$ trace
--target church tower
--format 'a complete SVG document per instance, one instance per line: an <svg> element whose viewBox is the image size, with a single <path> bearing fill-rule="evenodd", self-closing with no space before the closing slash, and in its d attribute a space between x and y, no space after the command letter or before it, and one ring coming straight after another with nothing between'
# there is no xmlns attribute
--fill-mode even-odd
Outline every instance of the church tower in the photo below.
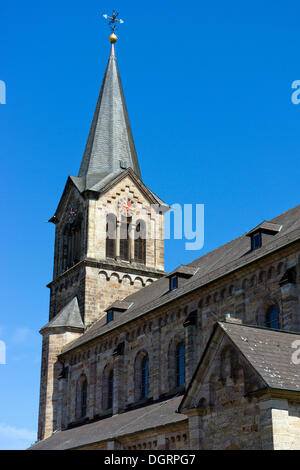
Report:
<svg viewBox="0 0 300 470"><path fill-rule="evenodd" d="M38 439L46 438L56 430L59 419L56 412L56 403L59 392L58 375L65 373L57 358L63 346L83 334L89 326L107 314L107 310L115 301L120 300L158 279L164 275L164 249L163 216L168 207L143 183L131 129L114 48L117 38L113 33L110 37L111 50L78 176L69 176L55 215L50 220L55 226L55 245L53 279L49 284L50 292L50 306L49 323L40 330L43 337Z"/></svg>

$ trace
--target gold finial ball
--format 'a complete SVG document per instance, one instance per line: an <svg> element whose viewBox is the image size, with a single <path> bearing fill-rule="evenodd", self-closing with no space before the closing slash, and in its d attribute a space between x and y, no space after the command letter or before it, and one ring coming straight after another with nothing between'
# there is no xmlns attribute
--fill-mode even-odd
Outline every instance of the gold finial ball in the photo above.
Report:
<svg viewBox="0 0 300 470"><path fill-rule="evenodd" d="M111 44L115 44L117 42L118 38L115 34L116 33L112 33L109 38L109 40Z"/></svg>

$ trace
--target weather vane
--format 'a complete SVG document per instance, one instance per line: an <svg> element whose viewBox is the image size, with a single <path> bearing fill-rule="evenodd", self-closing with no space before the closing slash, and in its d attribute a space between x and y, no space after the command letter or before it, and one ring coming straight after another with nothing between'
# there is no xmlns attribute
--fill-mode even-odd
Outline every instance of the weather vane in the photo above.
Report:
<svg viewBox="0 0 300 470"><path fill-rule="evenodd" d="M105 19L109 19L109 23L108 23L111 30L112 34L115 34L118 24L122 24L125 22L121 19L118 19L119 14L120 13L114 10L113 11L112 16L109 16L105 14L103 15Z"/></svg>

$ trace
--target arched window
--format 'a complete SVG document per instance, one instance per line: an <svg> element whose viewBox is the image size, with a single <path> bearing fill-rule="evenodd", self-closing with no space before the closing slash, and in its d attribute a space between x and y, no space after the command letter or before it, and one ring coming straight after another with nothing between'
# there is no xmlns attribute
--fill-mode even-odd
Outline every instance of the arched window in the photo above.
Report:
<svg viewBox="0 0 300 470"><path fill-rule="evenodd" d="M114 375L113 370L111 370L108 377L108 404L107 402L108 409L114 408L113 407L113 403L114 385Z"/></svg>
<svg viewBox="0 0 300 470"><path fill-rule="evenodd" d="M81 395L81 417L85 417L86 416L87 408L87 380L85 379L82 384Z"/></svg>
<svg viewBox="0 0 300 470"><path fill-rule="evenodd" d="M272 305L267 311L266 316L266 326L273 329L279 329L279 311L277 306L276 305Z"/></svg>
<svg viewBox="0 0 300 470"><path fill-rule="evenodd" d="M134 371L135 376L134 378L135 400L137 401L149 398L149 358L147 352L143 351L140 351L137 356L135 360Z"/></svg>
<svg viewBox="0 0 300 470"><path fill-rule="evenodd" d="M111 365L107 365L104 370L103 375L103 380L102 401L102 406L104 410L109 410L113 408L114 383L114 373L113 369Z"/></svg>
<svg viewBox="0 0 300 470"><path fill-rule="evenodd" d="M108 214L107 216L106 223L106 257L111 258L115 258L116 254L116 231L117 221L116 216L112 214Z"/></svg>
<svg viewBox="0 0 300 470"><path fill-rule="evenodd" d="M169 344L168 351L168 362L167 366L168 374L168 389L170 392L176 389L185 385L185 345L183 336L180 334L176 334L171 340Z"/></svg>
<svg viewBox="0 0 300 470"><path fill-rule="evenodd" d="M63 232L63 247L62 266L62 272L70 268L79 262L81 257L81 239L82 219L79 215L75 221L66 225Z"/></svg>
<svg viewBox="0 0 300 470"><path fill-rule="evenodd" d="M122 217L120 229L120 259L123 260L129 261L130 256L129 241L129 229L131 221L131 218L128 218Z"/></svg>
<svg viewBox="0 0 300 470"><path fill-rule="evenodd" d="M176 383L177 387L181 387L184 386L185 382L185 347L183 342L179 344L178 343L176 350Z"/></svg>
<svg viewBox="0 0 300 470"><path fill-rule="evenodd" d="M135 239L134 250L134 260L139 263L145 264L146 262L146 226L144 221L138 221L136 225Z"/></svg>
<svg viewBox="0 0 300 470"><path fill-rule="evenodd" d="M79 419L85 417L87 412L87 399L88 383L85 374L82 374L79 378L76 389L76 418Z"/></svg>
<svg viewBox="0 0 300 470"><path fill-rule="evenodd" d="M148 398L149 392L149 363L148 356L145 356L142 361L141 366L141 398Z"/></svg>

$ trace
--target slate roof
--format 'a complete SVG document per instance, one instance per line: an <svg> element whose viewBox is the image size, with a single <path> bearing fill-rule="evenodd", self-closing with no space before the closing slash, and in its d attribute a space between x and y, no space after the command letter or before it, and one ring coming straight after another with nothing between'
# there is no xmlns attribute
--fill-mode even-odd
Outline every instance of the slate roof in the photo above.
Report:
<svg viewBox="0 0 300 470"><path fill-rule="evenodd" d="M300 365L292 363L292 356L295 350L292 346L295 341L300 339L300 334L288 332L280 330L276 330L227 322L220 322L219 325L241 352L261 377L269 388L296 391L300 391Z"/></svg>
<svg viewBox="0 0 300 470"><path fill-rule="evenodd" d="M282 229L282 225L272 223L265 221L260 224L247 233L248 237L249 236L260 230L263 231L274 233L278 232Z"/></svg>
<svg viewBox="0 0 300 470"><path fill-rule="evenodd" d="M64 328L68 328L75 329L84 330L84 325L81 316L77 297L74 297L52 320L43 327L40 331L41 332L47 329Z"/></svg>
<svg viewBox="0 0 300 470"><path fill-rule="evenodd" d="M119 173L123 170L130 167L140 179L140 170L130 125L126 104L115 54L114 45L112 45L110 55L101 88L87 142L78 176L81 181L76 181L80 184L93 187L96 183Z"/></svg>
<svg viewBox="0 0 300 470"><path fill-rule="evenodd" d="M300 240L300 204L290 210L269 221L276 224L282 225L282 230L264 242L262 247L254 251L250 251L250 241L247 233L186 265L191 268L196 268L196 274L189 279L182 282L182 286L169 293L169 281L165 276L150 285L131 295L124 299L133 305L117 319L107 325L104 317L92 325L81 337L65 346L63 353L69 351L114 329L180 297L207 284L257 260L295 241Z"/></svg>
<svg viewBox="0 0 300 470"><path fill-rule="evenodd" d="M63 450L70 449L111 439L159 427L188 420L185 415L176 413L182 397L177 397L161 402L113 416L102 420L84 425L71 429L57 432L50 437L31 446L30 450Z"/></svg>

